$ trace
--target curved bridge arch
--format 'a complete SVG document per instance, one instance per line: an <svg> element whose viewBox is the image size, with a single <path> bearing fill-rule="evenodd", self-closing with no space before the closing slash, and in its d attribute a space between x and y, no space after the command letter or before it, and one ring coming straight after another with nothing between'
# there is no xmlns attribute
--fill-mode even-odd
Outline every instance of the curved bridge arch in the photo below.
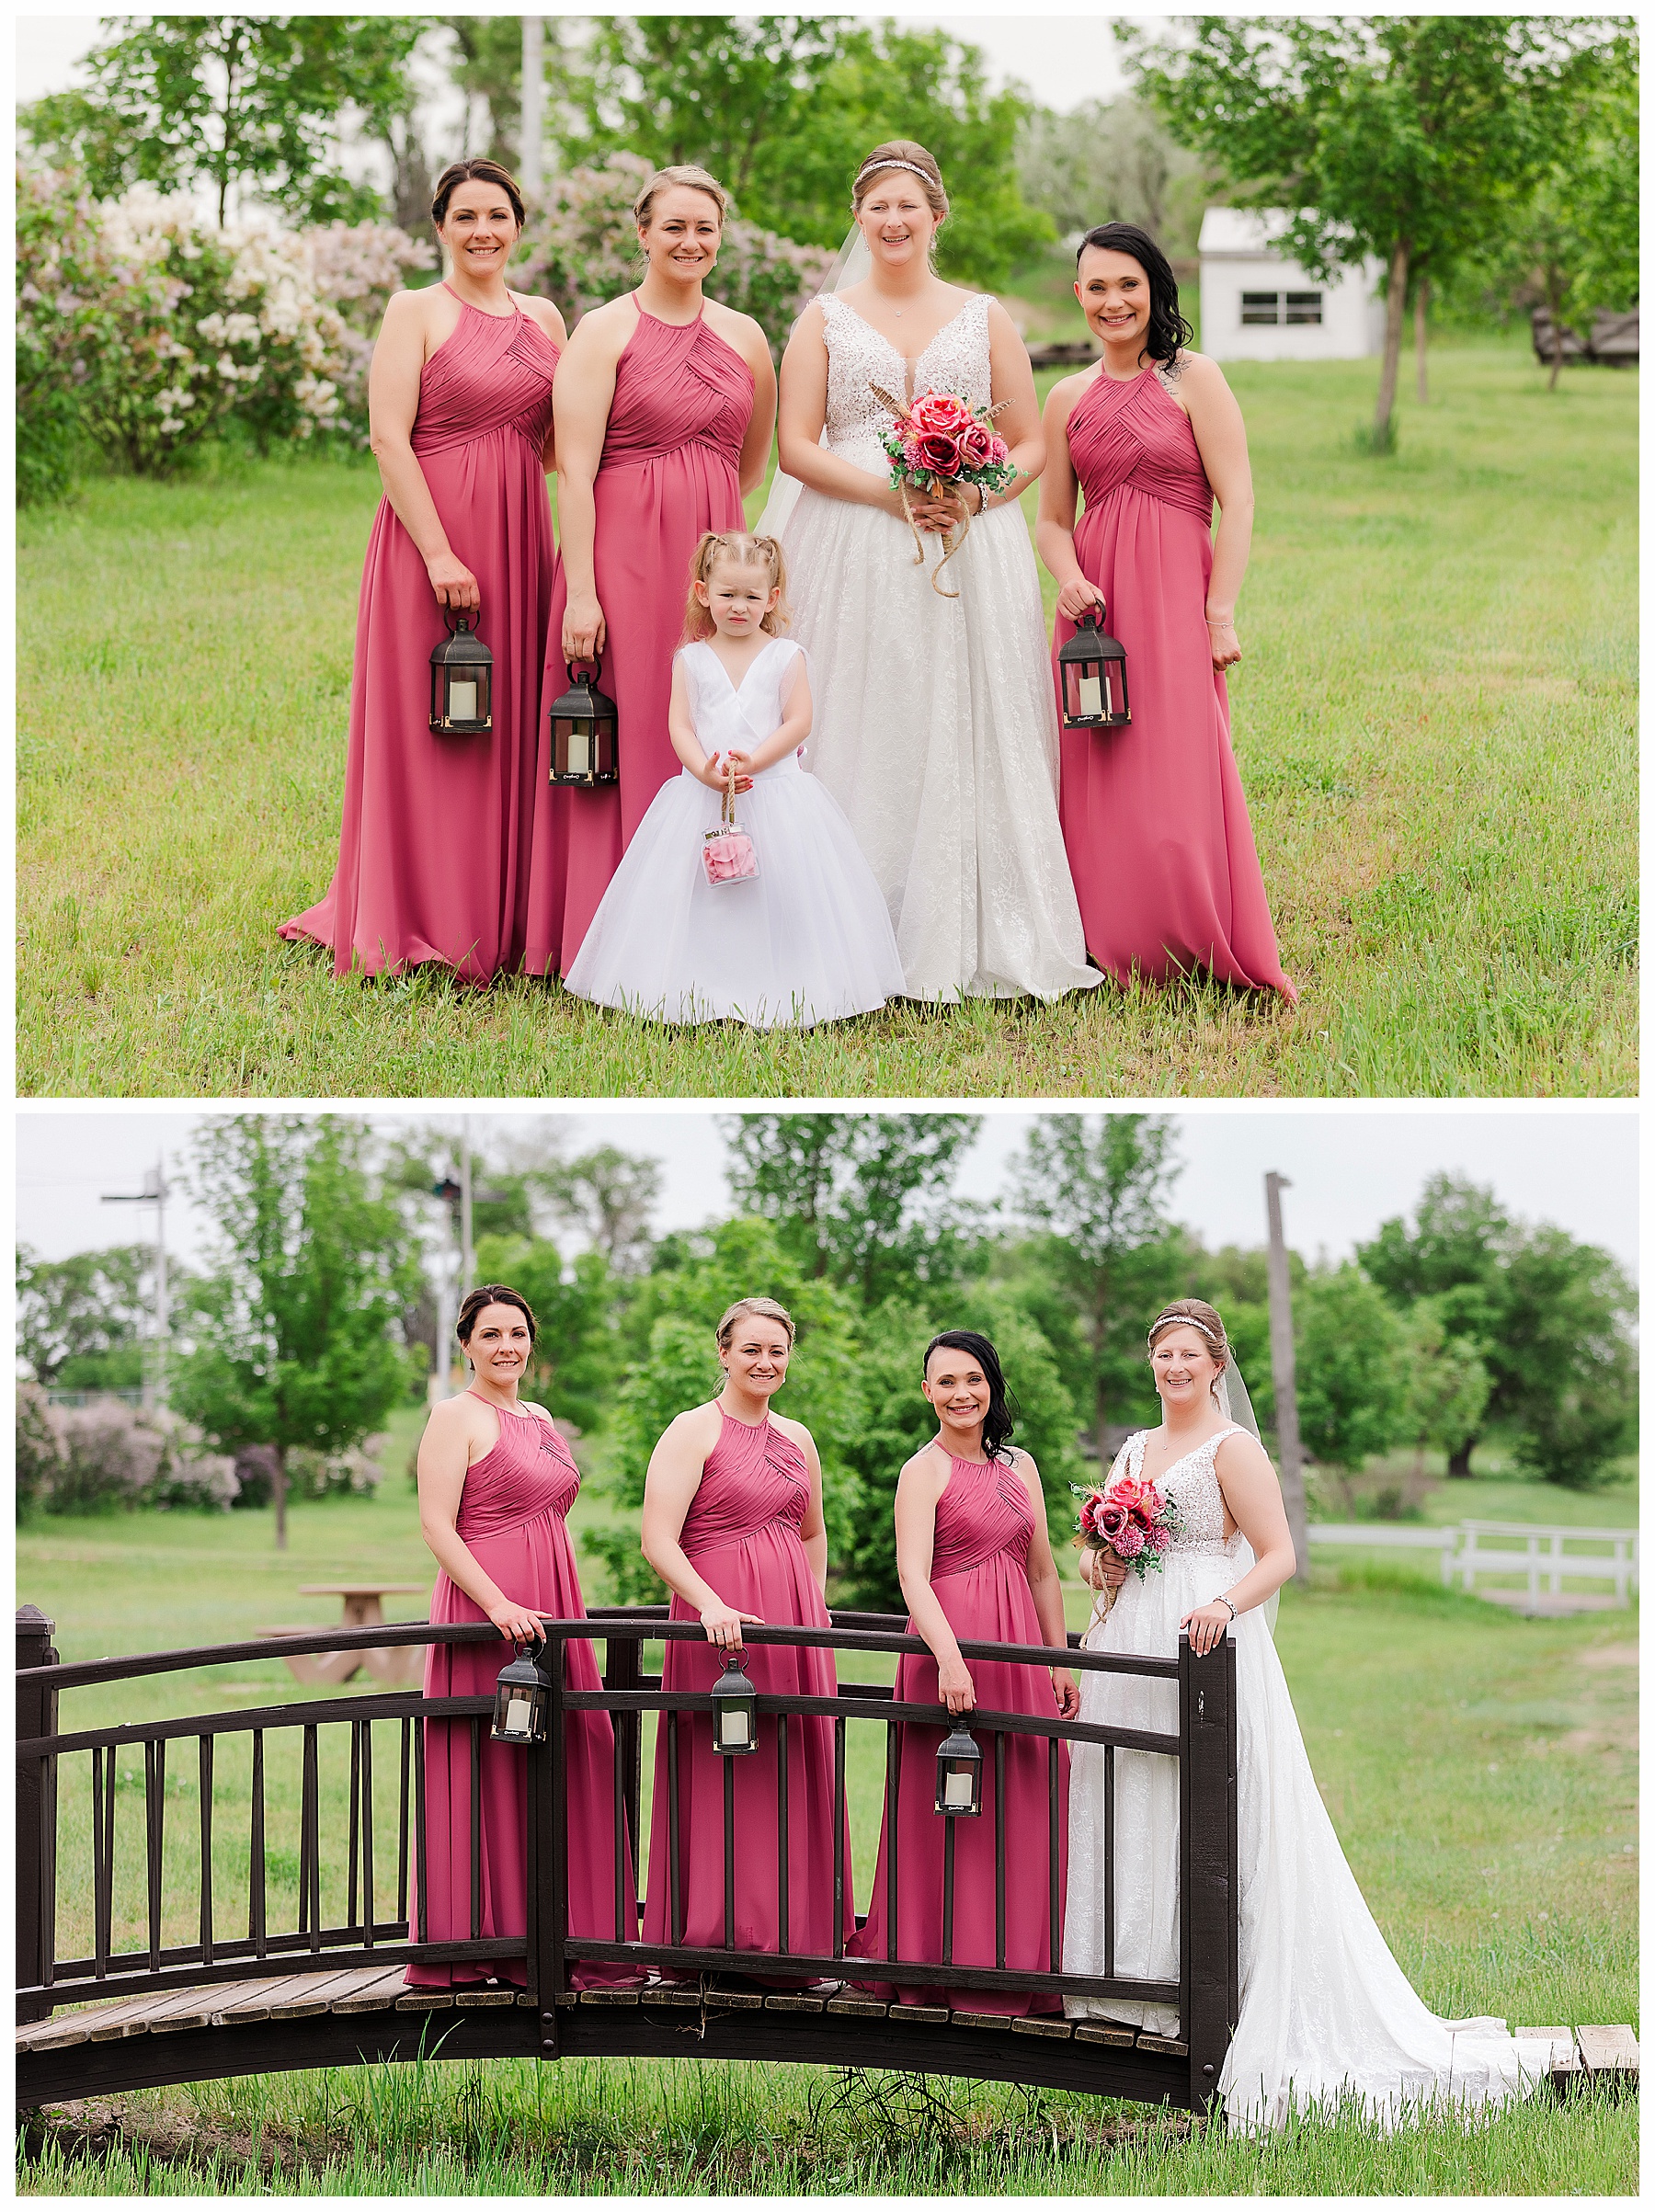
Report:
<svg viewBox="0 0 1655 2212"><path fill-rule="evenodd" d="M482 1937L475 1881L470 1938L434 1944L409 1896L424 1898L424 1724L463 1726L471 1731L474 1853L480 1813L477 1751L491 1702L382 1692L71 1730L58 1726L59 1693L271 1658L268 1640L63 1666L50 1647L51 1624L28 1607L18 1616L18 2104L239 2074L439 2057L681 2056L903 2069L1029 2083L1203 2110L1214 2098L1238 2005L1234 1648L1227 1641L1204 1660L1183 1644L1176 1662L1068 1651L1070 1667L1158 1678L1177 1686L1176 1735L977 1711L974 1732L1044 1736L1054 1777L1058 1742L1085 1741L1176 1759L1181 1774L1181 1976L1178 1984L1063 1975L1054 1899L1048 1902L1048 1970L1041 1974L889 1958L856 1970L939 1992L940 2003L885 2003L849 1983L844 1957L640 1943L638 1904L617 1856L614 1940L570 1940L563 1885L563 1711L604 1708L617 1732L617 1796L639 1835L643 1715L709 1711L710 1697L664 1691L641 1670L645 1644L702 1634L655 1608L599 1609L587 1621L547 1623L555 1686L548 1741L523 1753L529 1763L529 1916L524 1938ZM759 1714L821 1713L837 1731L835 1833L841 1833L849 1727L883 1728L890 1760L901 1723L947 1727L942 1708L898 1705L881 1684L848 1682L831 1699L759 1696ZM1101 2021L972 2012L957 2001L975 1989L1048 1991L1177 2005L1180 2034L1158 2037ZM750 1628L749 1640L885 1655L924 1649L897 1619L837 1612L828 1629ZM498 1639L488 1625L413 1624L283 1636L282 1655ZM324 1739L336 1737L349 1766L344 1912L327 1923L322 1865L335 1841L323 1818ZM402 1977L411 1961L486 1963L524 1975L523 1989L409 1990ZM578 1959L665 1967L685 1978L668 1990L575 1991L568 1969ZM605 1646L600 1691L565 1691L561 1654L577 1638ZM174 1792L194 1749L199 1831L188 1845L168 1816L170 1745ZM298 1862L271 1844L273 1801L297 1778ZM218 1814L227 1773L246 1762L245 1824L227 1838ZM1055 1656L1038 1648L966 1643L964 1657L1048 1668ZM837 1994L738 1985L782 1965L790 1981L840 1981ZM291 1927L272 1909L276 1866L296 1874ZM245 1831L246 1882L228 1928L224 1874L239 1865ZM90 1826L90 1885L77 1887L75 1826ZM142 1792L143 1834L116 1805ZM393 1791L375 1794L391 1730ZM998 1809L997 1858L1003 1884L1007 1839Z"/></svg>

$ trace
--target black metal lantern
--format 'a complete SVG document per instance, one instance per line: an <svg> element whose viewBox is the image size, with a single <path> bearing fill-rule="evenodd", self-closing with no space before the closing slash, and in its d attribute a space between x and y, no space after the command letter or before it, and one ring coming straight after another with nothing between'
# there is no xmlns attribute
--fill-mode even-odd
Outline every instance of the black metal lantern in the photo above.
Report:
<svg viewBox="0 0 1655 2212"><path fill-rule="evenodd" d="M957 1726L939 1748L935 1810L948 1817L980 1815L982 1808L982 1754L972 1734L963 1726Z"/></svg>
<svg viewBox="0 0 1655 2212"><path fill-rule="evenodd" d="M1130 724L1124 650L1119 642L1101 630L1101 610L1094 606L1081 612L1074 635L1058 650L1065 728L1103 728Z"/></svg>
<svg viewBox="0 0 1655 2212"><path fill-rule="evenodd" d="M727 1656L725 1674L713 1684L712 1692L714 1750L722 1755L736 1755L757 1750L757 1692L754 1684L742 1670L738 1654L732 1653Z"/></svg>
<svg viewBox="0 0 1655 2212"><path fill-rule="evenodd" d="M552 783L590 788L618 782L617 739L617 711L615 703L596 688L602 664L595 657L590 682L581 680L578 663L570 667L571 688L550 707Z"/></svg>
<svg viewBox="0 0 1655 2212"><path fill-rule="evenodd" d="M498 1675L492 1733L492 1740L526 1747L547 1740L552 1683L542 1659L548 1647L543 1641L515 1655Z"/></svg>
<svg viewBox="0 0 1655 2212"><path fill-rule="evenodd" d="M434 735L487 734L491 730L492 653L472 629L472 617L444 610L449 633L434 647L430 657L431 681L429 728Z"/></svg>

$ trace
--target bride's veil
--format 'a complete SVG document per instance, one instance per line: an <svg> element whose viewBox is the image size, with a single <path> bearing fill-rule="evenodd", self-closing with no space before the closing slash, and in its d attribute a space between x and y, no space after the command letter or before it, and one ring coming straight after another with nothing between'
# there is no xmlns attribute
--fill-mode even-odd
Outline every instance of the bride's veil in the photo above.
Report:
<svg viewBox="0 0 1655 2212"><path fill-rule="evenodd" d="M1238 1425L1261 1443L1258 1422L1243 1379L1232 1351L1218 1381L1217 1397L1220 1409L1227 1420ZM1279 1591L1273 1594L1260 1610L1273 1636L1279 1605ZM1250 1572L1258 1559L1243 1534L1239 1538L1239 1550L1244 1556L1243 1574Z"/></svg>
<svg viewBox="0 0 1655 2212"><path fill-rule="evenodd" d="M817 299L826 293L839 293L863 280L873 268L872 256L859 225L853 224L836 259L813 297ZM799 481L786 474L777 466L764 509L754 528L758 534L780 538L802 488ZM826 442L827 433L825 426L819 442Z"/></svg>

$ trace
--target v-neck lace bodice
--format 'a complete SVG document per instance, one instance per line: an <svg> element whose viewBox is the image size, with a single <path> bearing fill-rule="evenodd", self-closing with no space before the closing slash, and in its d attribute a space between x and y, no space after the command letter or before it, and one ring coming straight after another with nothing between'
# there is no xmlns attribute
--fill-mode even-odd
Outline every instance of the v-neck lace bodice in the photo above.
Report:
<svg viewBox="0 0 1655 2212"><path fill-rule="evenodd" d="M1179 1509L1182 1522L1170 1547L1171 1551L1227 1554L1236 1542L1234 1534L1227 1540L1224 1529L1225 1505L1216 1471L1216 1451L1228 1436L1241 1432L1239 1425L1231 1422L1180 1458L1153 1480ZM1136 1432L1127 1442L1124 1473L1141 1479L1149 1431Z"/></svg>
<svg viewBox="0 0 1655 2212"><path fill-rule="evenodd" d="M911 398L929 386L963 393L977 405L990 404L991 387L987 293L975 296L938 332L912 363L881 332L838 295L825 294L821 300L829 367L826 428L829 450L873 473L885 474L891 463L880 440L892 421L889 411L873 395L870 386L877 381L898 397Z"/></svg>

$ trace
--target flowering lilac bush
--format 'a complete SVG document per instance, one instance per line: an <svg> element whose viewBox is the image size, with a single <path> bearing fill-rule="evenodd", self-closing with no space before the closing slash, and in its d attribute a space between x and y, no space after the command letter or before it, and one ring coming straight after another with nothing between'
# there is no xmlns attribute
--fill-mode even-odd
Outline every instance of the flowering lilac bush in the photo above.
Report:
<svg viewBox="0 0 1655 2212"><path fill-rule="evenodd" d="M639 156L618 152L599 165L576 168L556 180L544 205L531 211L514 270L519 290L551 298L572 327L587 310L636 285L642 268L632 211L633 202L654 167ZM716 268L705 286L709 294L759 321L778 358L794 320L833 263L831 253L785 239L732 215L725 222Z"/></svg>
<svg viewBox="0 0 1655 2212"><path fill-rule="evenodd" d="M118 463L144 475L174 473L203 441L234 421L265 450L334 434L367 442L367 364L382 304L410 269L431 267L435 250L392 225L336 223L296 234L265 222L221 226L200 217L187 194L165 195L140 184L116 200L93 201L69 172L19 167L17 331L20 498L48 496L64 488L80 433Z"/></svg>
<svg viewBox="0 0 1655 2212"><path fill-rule="evenodd" d="M233 1459L204 1448L200 1432L166 1409L137 1410L116 1400L74 1408L51 1405L38 1385L19 1385L17 1406L17 1499L19 1515L30 1508L56 1515L97 1511L111 1506L229 1510L240 1488Z"/></svg>

